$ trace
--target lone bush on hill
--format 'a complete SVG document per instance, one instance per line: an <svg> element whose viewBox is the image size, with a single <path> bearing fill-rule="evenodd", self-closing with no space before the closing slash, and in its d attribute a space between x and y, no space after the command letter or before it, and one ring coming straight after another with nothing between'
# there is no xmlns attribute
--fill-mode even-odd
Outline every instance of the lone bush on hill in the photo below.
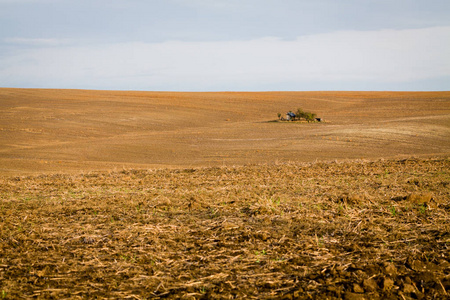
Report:
<svg viewBox="0 0 450 300"><path fill-rule="evenodd" d="M299 107L295 113L295 117L291 120L301 120L303 119L309 122L315 120L317 115L315 113L307 112L304 111L300 108ZM278 113L278 117L280 120L280 113Z"/></svg>
<svg viewBox="0 0 450 300"><path fill-rule="evenodd" d="M302 118L308 121L314 121L316 117L316 115L315 113L307 112L304 111L300 108L298 108L296 113L296 117L299 119L303 119Z"/></svg>

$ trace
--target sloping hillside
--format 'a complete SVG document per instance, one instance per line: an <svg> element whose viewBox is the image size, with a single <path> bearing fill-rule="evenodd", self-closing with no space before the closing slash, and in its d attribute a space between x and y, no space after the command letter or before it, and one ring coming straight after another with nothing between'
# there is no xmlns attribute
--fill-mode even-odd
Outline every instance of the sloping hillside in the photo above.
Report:
<svg viewBox="0 0 450 300"><path fill-rule="evenodd" d="M191 93L16 89L0 89L0 174L17 174L61 171L106 170L125 167L143 168L236 165L251 163L269 163L285 161L304 161L445 154L450 153L450 92L422 93L352 92L274 92L252 93ZM298 108L315 112L327 122L319 124L281 124L267 122L277 118L277 112L283 113Z"/></svg>

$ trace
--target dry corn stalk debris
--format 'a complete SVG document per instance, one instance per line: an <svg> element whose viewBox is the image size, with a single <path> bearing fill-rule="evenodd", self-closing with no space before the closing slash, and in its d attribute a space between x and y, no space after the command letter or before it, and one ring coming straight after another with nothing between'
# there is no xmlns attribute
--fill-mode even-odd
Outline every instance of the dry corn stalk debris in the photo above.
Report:
<svg viewBox="0 0 450 300"><path fill-rule="evenodd" d="M189 299L322 299L327 298L368 299L446 299L450 291L450 172L450 160L445 158L412 159L392 160L274 164L233 167L168 170L125 170L114 172L93 172L76 175L57 174L28 177L4 177L0 179L0 293L3 298L63 299L67 298L136 299L184 298Z"/></svg>

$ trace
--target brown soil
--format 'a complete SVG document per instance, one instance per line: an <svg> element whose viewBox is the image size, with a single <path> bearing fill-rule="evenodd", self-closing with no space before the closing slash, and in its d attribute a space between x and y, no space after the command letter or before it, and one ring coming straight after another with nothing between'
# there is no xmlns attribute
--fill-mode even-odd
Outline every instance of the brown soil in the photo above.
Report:
<svg viewBox="0 0 450 300"><path fill-rule="evenodd" d="M76 172L94 170L111 170L115 168L166 168L241 165L251 163L302 162L371 158L404 158L413 156L450 154L450 92L275 92L253 93L188 93L13 89L0 89L0 174L36 174L58 172ZM327 122L310 124L269 122L277 119L277 113L284 113L298 108L315 113Z"/></svg>
<svg viewBox="0 0 450 300"><path fill-rule="evenodd" d="M71 299L75 298L130 299L448 299L450 291L450 157L450 92L421 93L317 92L237 93L186 93L0 89L0 298ZM272 122L278 114L299 108L317 113L326 123Z"/></svg>
<svg viewBox="0 0 450 300"><path fill-rule="evenodd" d="M448 299L450 291L450 172L450 159L418 159L263 165L162 170L124 170L116 172L92 172L75 175L50 175L9 177L1 180L0 235L0 290L4 298L64 299L69 298L156 299L164 298L211 299Z"/></svg>

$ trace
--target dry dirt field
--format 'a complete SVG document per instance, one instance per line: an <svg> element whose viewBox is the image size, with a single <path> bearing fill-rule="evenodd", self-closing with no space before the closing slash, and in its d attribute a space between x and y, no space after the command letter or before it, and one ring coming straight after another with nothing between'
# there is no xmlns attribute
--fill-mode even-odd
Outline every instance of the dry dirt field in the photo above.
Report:
<svg viewBox="0 0 450 300"><path fill-rule="evenodd" d="M226 93L115 92L109 91L0 89L0 174L17 174L119 169L124 168L184 168L204 166L230 166L254 163L301 162L370 158L403 158L411 156L450 154L450 92L399 93L385 92L304 92ZM327 122L311 124L274 123L268 122L277 119L277 113L284 113L299 108L316 113Z"/></svg>
<svg viewBox="0 0 450 300"><path fill-rule="evenodd" d="M449 299L450 289L450 92L421 93L316 92L231 93L184 93L9 89L0 89L0 299L351 299ZM316 113L326 121L322 123L272 122L278 114L299 108Z"/></svg>
<svg viewBox="0 0 450 300"><path fill-rule="evenodd" d="M276 165L261 165L166 170L128 170L65 175L16 176L1 180L0 233L0 291L3 298L71 299L75 298L124 299L448 299L450 291L450 159L406 159L320 163L283 163Z"/></svg>

